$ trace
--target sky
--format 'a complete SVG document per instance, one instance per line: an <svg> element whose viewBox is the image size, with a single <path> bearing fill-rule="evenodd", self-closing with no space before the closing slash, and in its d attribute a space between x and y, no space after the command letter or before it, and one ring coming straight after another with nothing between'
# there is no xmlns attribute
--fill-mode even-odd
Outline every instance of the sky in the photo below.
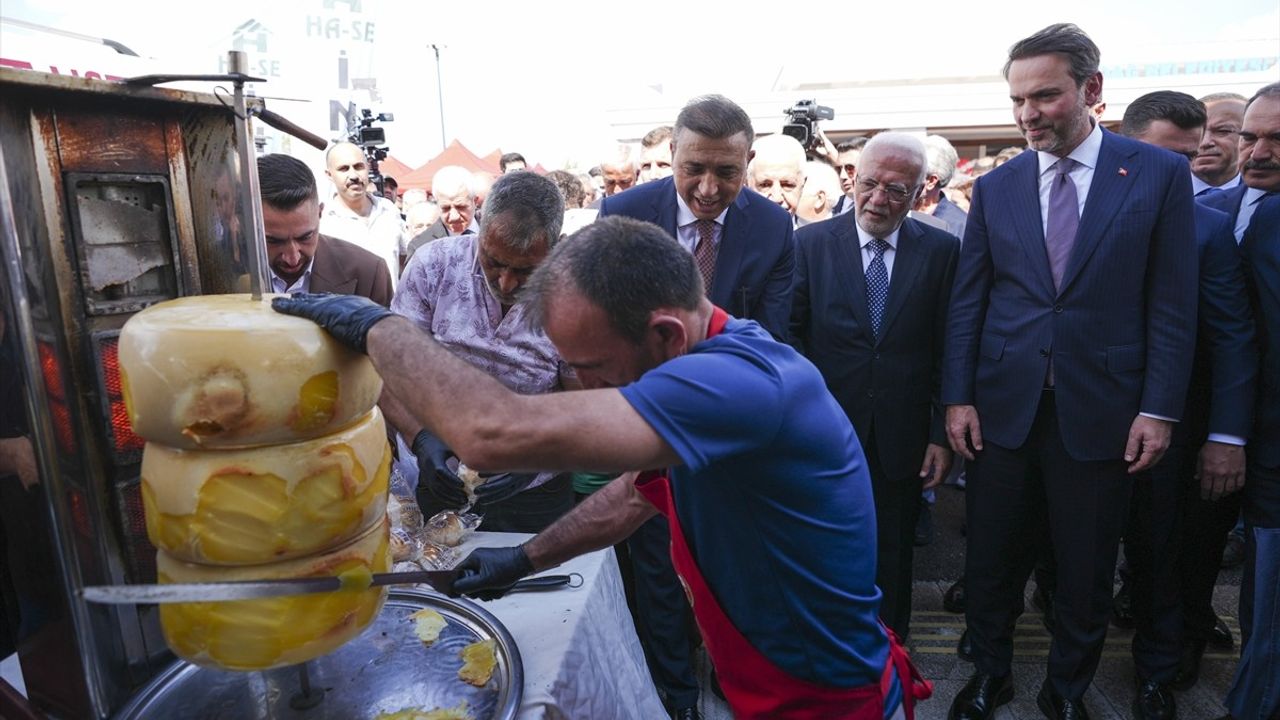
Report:
<svg viewBox="0 0 1280 720"><path fill-rule="evenodd" d="M647 2L641 16L629 4L608 2L317 0L270 4L254 0L217 0L205 3L65 0L55 3L6 0L0 6L2 16L119 41L166 69L213 73L234 28L254 18L282 37L299 33L309 14L336 14L355 6L375 27L371 61L382 99L375 112L393 112L396 120L385 125L392 154L413 166L425 162L442 148L434 44L439 46L446 140L457 138L481 156L496 148L519 151L550 168L576 162L610 143L609 114L657 104L677 109L688 97L713 90L733 98L768 97L775 89L805 82L875 80L997 74L1009 44L1053 22L1074 21L1090 34L1103 51L1103 65L1156 59L1231 58L1244 47L1280 48L1280 4L1273 0L1238 0L1217 4L1196 0L1131 0L1036 6L1004 0L980 3L943 2L883 3L872 10L852 4L763 4L733 3ZM325 136L328 127L314 127L326 102L286 103L271 98L314 95L300 75L324 73L285 51L283 61L295 60L289 81L269 82L258 90L272 107Z"/></svg>

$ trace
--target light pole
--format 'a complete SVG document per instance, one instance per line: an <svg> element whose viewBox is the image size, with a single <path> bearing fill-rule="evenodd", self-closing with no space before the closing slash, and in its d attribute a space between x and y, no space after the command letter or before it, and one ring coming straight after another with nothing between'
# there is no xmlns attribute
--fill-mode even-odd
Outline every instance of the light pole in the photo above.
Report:
<svg viewBox="0 0 1280 720"><path fill-rule="evenodd" d="M438 105L439 107L442 150L447 146L445 126L445 114L443 102L443 96L441 76L440 54L441 46L436 44L431 45L435 55L437 74Z"/></svg>

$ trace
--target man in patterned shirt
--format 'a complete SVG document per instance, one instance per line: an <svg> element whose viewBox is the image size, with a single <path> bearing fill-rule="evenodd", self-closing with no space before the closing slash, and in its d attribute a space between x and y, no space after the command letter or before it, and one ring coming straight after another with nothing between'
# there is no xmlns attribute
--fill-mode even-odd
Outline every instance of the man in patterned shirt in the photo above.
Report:
<svg viewBox="0 0 1280 720"><path fill-rule="evenodd" d="M479 233L450 236L428 244L411 257L391 305L393 311L408 318L453 353L520 394L541 394L577 386L576 380L542 331L530 329L518 291L559 239L564 210L563 201L554 183L532 172L501 175L490 191ZM538 532L574 505L569 475L553 473L509 473L491 477L477 490L474 510L485 518L481 529L496 531ZM403 437L411 440L419 471L417 497L425 515L462 506L469 501L456 471L456 456L437 438L425 430L401 408L395 398L383 396L382 409Z"/></svg>

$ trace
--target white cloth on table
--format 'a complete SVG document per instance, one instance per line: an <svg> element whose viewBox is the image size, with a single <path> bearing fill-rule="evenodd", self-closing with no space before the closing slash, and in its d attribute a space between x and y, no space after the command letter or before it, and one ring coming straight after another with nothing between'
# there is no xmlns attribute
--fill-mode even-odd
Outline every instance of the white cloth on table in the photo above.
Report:
<svg viewBox="0 0 1280 720"><path fill-rule="evenodd" d="M651 680L626 603L614 553L607 549L576 558L544 574L582 574L583 587L519 593L480 605L505 624L520 650L525 676L524 694L518 717L522 719L643 720L667 717ZM477 547L496 547L520 544L532 536L524 533L478 533L473 534L461 547L461 558Z"/></svg>

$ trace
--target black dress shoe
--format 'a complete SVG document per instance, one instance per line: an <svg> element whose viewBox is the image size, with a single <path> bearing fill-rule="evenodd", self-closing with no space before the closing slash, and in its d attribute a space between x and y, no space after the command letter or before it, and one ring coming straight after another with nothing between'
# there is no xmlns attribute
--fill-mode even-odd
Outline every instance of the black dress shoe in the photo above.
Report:
<svg viewBox="0 0 1280 720"><path fill-rule="evenodd" d="M1111 623L1118 628L1131 629L1135 627L1136 622L1133 615L1132 602L1129 584L1124 582L1114 598Z"/></svg>
<svg viewBox="0 0 1280 720"><path fill-rule="evenodd" d="M963 614L966 608L965 583L965 579L962 577L953 584L944 594L943 602L945 610L952 613Z"/></svg>
<svg viewBox="0 0 1280 720"><path fill-rule="evenodd" d="M1052 690L1047 681L1042 686L1037 698L1037 705L1043 714L1050 720L1088 720L1089 717L1081 700L1068 700L1060 696Z"/></svg>
<svg viewBox="0 0 1280 720"><path fill-rule="evenodd" d="M680 708L674 711L672 715L673 720L702 720L702 717L696 706L692 707Z"/></svg>
<svg viewBox="0 0 1280 720"><path fill-rule="evenodd" d="M1198 681L1200 670L1201 662L1206 646L1206 640L1189 640L1183 647L1179 660L1178 668L1174 680L1170 683L1170 687L1178 691L1185 691L1191 689Z"/></svg>
<svg viewBox="0 0 1280 720"><path fill-rule="evenodd" d="M968 629L966 628L961 635L957 645L957 654L963 661L973 663L973 650L971 637Z"/></svg>
<svg viewBox="0 0 1280 720"><path fill-rule="evenodd" d="M1173 720L1176 716L1176 708L1174 695L1163 684L1152 680L1148 680L1139 683L1132 707L1134 720Z"/></svg>
<svg viewBox="0 0 1280 720"><path fill-rule="evenodd" d="M994 716L996 708L1010 701L1015 693L1010 674L999 678L983 673L975 673L954 699L948 714L948 720L988 720Z"/></svg>
<svg viewBox="0 0 1280 720"><path fill-rule="evenodd" d="M1226 650L1231 650L1234 646L1234 637L1230 629L1221 618L1218 618L1213 628L1209 633L1207 638L1208 644L1216 648Z"/></svg>

